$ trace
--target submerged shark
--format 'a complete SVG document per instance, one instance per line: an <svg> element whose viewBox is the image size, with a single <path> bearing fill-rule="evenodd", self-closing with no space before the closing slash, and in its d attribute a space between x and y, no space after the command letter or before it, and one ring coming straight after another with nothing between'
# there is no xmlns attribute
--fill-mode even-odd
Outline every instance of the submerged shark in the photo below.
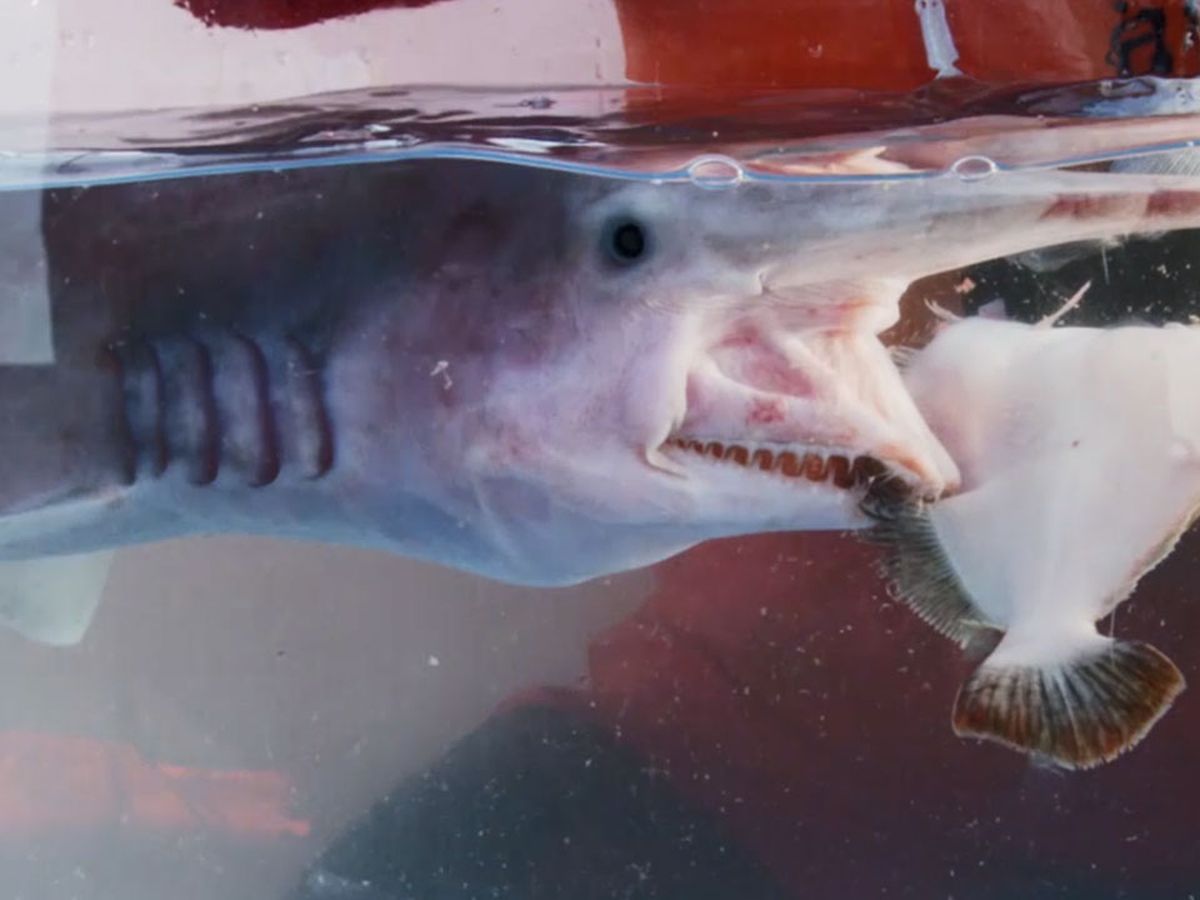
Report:
<svg viewBox="0 0 1200 900"><path fill-rule="evenodd" d="M80 639L93 613L112 547L190 534L253 533L381 548L518 583L565 584L652 563L709 538L768 530L857 529L871 524L858 506L869 484L884 477L931 499L958 487L959 470L915 407L879 335L897 321L900 296L915 279L972 263L1066 242L1200 225L1200 186L1174 176L1076 172L1031 172L872 181L750 182L724 189L601 177L489 161L427 160L52 190L41 202L46 266L13 267L50 290L54 364L0 367L0 619L32 639L61 644ZM30 285L0 285L11 298Z"/></svg>

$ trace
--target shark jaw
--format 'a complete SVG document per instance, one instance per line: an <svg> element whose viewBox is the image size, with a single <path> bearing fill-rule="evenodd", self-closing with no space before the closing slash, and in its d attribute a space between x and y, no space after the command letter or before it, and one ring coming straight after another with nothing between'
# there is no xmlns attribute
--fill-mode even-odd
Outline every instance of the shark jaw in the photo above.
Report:
<svg viewBox="0 0 1200 900"><path fill-rule="evenodd" d="M944 495L948 486L939 479L924 480L895 459L884 461L855 448L726 439L707 439L675 434L647 457L650 465L664 475L678 479L692 490L701 509L738 509L731 519L752 518L760 530L823 529L855 529L870 525L870 516L862 510L864 502L886 497L931 500Z"/></svg>
<svg viewBox="0 0 1200 900"><path fill-rule="evenodd" d="M864 330L787 329L744 320L715 330L693 358L683 398L664 436L645 457L662 475L675 476L695 498L696 517L720 520L723 512L736 511L735 518L767 528L857 528L867 521L858 507L867 495L884 493L933 499L957 488L958 469L915 408L889 353L874 334Z"/></svg>
<svg viewBox="0 0 1200 900"><path fill-rule="evenodd" d="M826 484L844 490L867 488L875 481L888 475L889 469L886 464L870 456L856 454L854 450L834 448L761 443L746 444L681 436L669 438L662 448L665 453L684 455L691 454L712 462L736 465L748 470L774 474L784 479L802 479L815 484Z"/></svg>

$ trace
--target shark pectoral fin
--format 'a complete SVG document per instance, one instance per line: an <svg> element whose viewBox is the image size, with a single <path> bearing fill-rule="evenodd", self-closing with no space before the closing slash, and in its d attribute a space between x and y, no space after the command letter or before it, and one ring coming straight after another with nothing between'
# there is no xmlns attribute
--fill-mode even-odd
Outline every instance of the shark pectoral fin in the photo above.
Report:
<svg viewBox="0 0 1200 900"><path fill-rule="evenodd" d="M869 494L864 501L864 511L875 520L875 525L858 533L864 540L882 548L881 573L888 583L891 594L909 607L917 616L944 636L965 647L982 632L992 629L958 577L937 535L928 504L906 498L899 501Z"/></svg>
<svg viewBox="0 0 1200 900"><path fill-rule="evenodd" d="M1016 664L1020 653L1006 647L1007 638L970 677L958 692L953 713L953 729L959 736L989 739L1067 769L1086 769L1110 761L1139 742L1185 687L1184 677L1167 657L1149 644L1109 639L1096 634L1084 649L1065 660L1043 665Z"/></svg>
<svg viewBox="0 0 1200 900"><path fill-rule="evenodd" d="M114 554L112 550L80 555L49 557L23 561L0 562L0 623L16 631L29 640L56 646L69 646L79 642L88 629L105 587Z"/></svg>

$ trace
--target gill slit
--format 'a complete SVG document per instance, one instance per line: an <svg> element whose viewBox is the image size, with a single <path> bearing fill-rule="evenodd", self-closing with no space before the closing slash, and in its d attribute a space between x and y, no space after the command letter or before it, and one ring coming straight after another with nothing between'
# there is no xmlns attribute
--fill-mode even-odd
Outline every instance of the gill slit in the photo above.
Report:
<svg viewBox="0 0 1200 900"><path fill-rule="evenodd" d="M270 486L289 468L307 479L321 479L334 464L333 434L325 398L324 373L313 353L291 334L264 347L263 342L242 332L227 330L198 336L191 334L154 337L128 337L111 342L104 349L120 391L118 430L126 447L125 482L130 485L142 477L157 478L184 466L187 481L196 486L211 485L226 471L250 487Z"/></svg>

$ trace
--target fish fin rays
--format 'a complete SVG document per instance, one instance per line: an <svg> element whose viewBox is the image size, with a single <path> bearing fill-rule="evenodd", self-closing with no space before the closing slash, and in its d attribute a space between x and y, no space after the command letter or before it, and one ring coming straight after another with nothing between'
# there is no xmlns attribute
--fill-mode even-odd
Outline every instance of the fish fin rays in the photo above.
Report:
<svg viewBox="0 0 1200 900"><path fill-rule="evenodd" d="M79 642L88 629L105 588L114 555L112 551L78 555L48 557L30 560L0 562L0 624L12 629L30 641L57 646L69 646Z"/></svg>
<svg viewBox="0 0 1200 900"><path fill-rule="evenodd" d="M987 622L958 577L939 540L926 505L912 501L872 503L869 498L865 508L876 524L860 533L863 539L882 548L883 554L879 567L893 595L907 606L921 619L941 634L965 648L978 638L981 631L992 631L994 627Z"/></svg>
<svg viewBox="0 0 1200 900"><path fill-rule="evenodd" d="M1046 666L998 664L986 660L961 687L953 707L953 729L959 736L992 740L1065 769L1087 769L1110 761L1137 744L1186 686L1182 674L1167 657L1149 644L1100 638L1070 661Z"/></svg>

